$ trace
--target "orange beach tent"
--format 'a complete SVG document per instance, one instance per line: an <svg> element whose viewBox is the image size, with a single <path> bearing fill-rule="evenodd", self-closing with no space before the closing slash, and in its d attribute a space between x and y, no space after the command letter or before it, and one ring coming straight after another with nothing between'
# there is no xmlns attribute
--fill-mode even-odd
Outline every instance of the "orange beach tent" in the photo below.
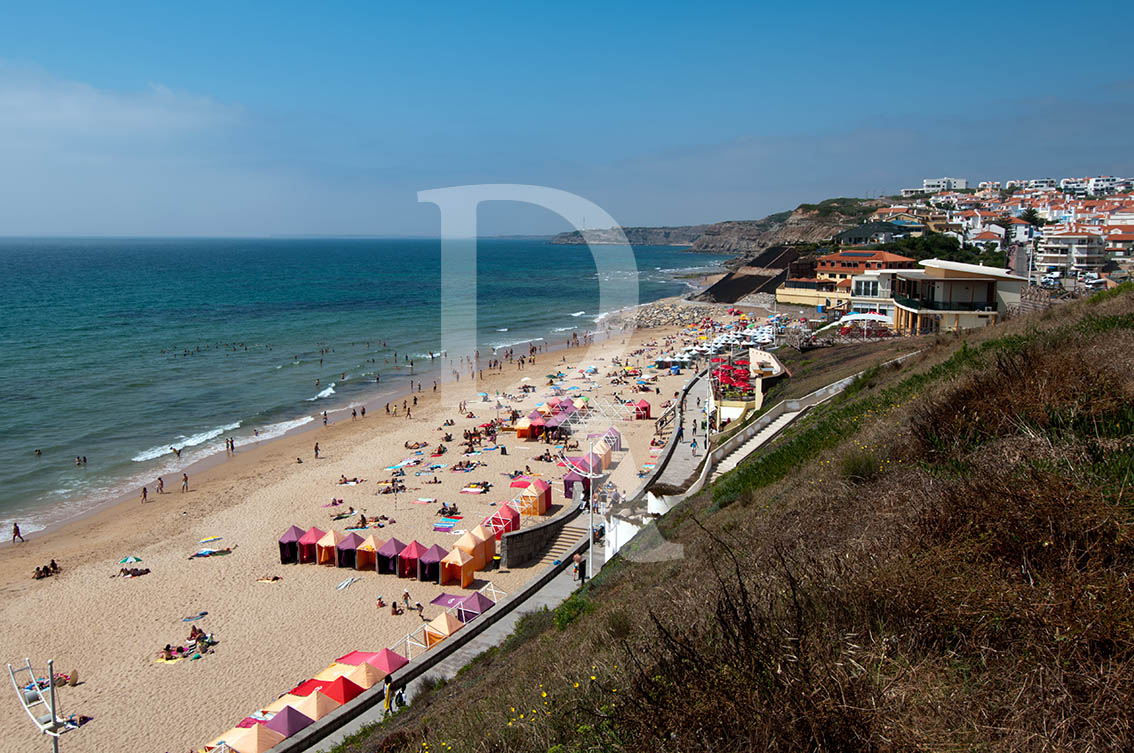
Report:
<svg viewBox="0 0 1134 753"><path fill-rule="evenodd" d="M316 564L335 566L337 565L337 545L345 538L344 534L337 531L330 531L323 536L316 544Z"/></svg>
<svg viewBox="0 0 1134 753"><path fill-rule="evenodd" d="M440 585L446 585L450 583L459 583L462 588L466 588L473 582L475 570L472 556L459 548L455 548L441 560Z"/></svg>
<svg viewBox="0 0 1134 753"><path fill-rule="evenodd" d="M342 676L346 679L364 689L368 689L382 682L386 673L384 673L375 666L368 663L364 662L352 669L352 671Z"/></svg>
<svg viewBox="0 0 1134 753"><path fill-rule="evenodd" d="M371 571L376 570L377 564L377 551L385 542L370 535L363 540L356 550L355 567L356 570L366 570Z"/></svg>
<svg viewBox="0 0 1134 753"><path fill-rule="evenodd" d="M485 569L493 563L496 552L496 541L494 533L490 527L481 524L469 532L472 536L480 542L485 565Z"/></svg>
<svg viewBox="0 0 1134 753"><path fill-rule="evenodd" d="M454 545L454 549L463 551L471 557L473 570L483 570L485 565L483 542L472 535L471 531L467 531L457 539Z"/></svg>
<svg viewBox="0 0 1134 753"><path fill-rule="evenodd" d="M543 515L547 513L551 499L551 486L545 481L538 478L533 478L527 488L522 491L520 497L520 513L528 515Z"/></svg>
<svg viewBox="0 0 1134 753"><path fill-rule="evenodd" d="M342 704L328 696L321 691L316 691L298 701L288 705L314 721L315 721L332 712Z"/></svg>
<svg viewBox="0 0 1134 753"><path fill-rule="evenodd" d="M427 647L431 647L444 640L462 627L464 625L457 618L447 612L440 615L425 626L424 632L424 636Z"/></svg>
<svg viewBox="0 0 1134 753"><path fill-rule="evenodd" d="M242 729L224 740L229 747L238 753L264 753L285 739L284 735L261 724L255 724L251 727Z"/></svg>
<svg viewBox="0 0 1134 753"><path fill-rule="evenodd" d="M304 697L288 693L282 696L263 708L262 711L266 713L270 713L274 714L280 712L284 706L293 705Z"/></svg>

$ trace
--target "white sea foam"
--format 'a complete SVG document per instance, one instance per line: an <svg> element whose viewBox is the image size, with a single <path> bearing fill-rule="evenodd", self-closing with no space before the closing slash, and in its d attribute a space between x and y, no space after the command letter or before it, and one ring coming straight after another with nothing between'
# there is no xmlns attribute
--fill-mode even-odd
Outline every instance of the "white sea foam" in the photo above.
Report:
<svg viewBox="0 0 1134 753"><path fill-rule="evenodd" d="M446 351L440 351L440 352L429 354L431 353L415 353L414 356L415 359L421 359L440 358L445 355Z"/></svg>
<svg viewBox="0 0 1134 753"><path fill-rule="evenodd" d="M574 326L569 327L561 327L552 329L555 332L564 332L574 330L579 327Z"/></svg>
<svg viewBox="0 0 1134 753"><path fill-rule="evenodd" d="M577 317L581 316L585 314L585 311L577 311L579 312L570 313L569 315L573 317Z"/></svg>
<svg viewBox="0 0 1134 753"><path fill-rule="evenodd" d="M315 420L313 416L304 416L299 418L268 425L259 431L258 436L250 438L253 441L262 441L271 439L282 436L291 430L312 422Z"/></svg>
<svg viewBox="0 0 1134 753"><path fill-rule="evenodd" d="M135 462L144 462L156 459L167 454L173 454L172 446L181 449L198 446L218 437L228 431L234 430L242 426L240 421L201 432L190 436L181 435L170 443L150 448L131 458Z"/></svg>
<svg viewBox="0 0 1134 753"><path fill-rule="evenodd" d="M512 342L491 344L490 346L494 351L497 350L523 344L539 342L545 339L541 337L536 337Z"/></svg>
<svg viewBox="0 0 1134 753"><path fill-rule="evenodd" d="M505 332L509 331L509 328L499 328L495 330L498 332Z"/></svg>
<svg viewBox="0 0 1134 753"><path fill-rule="evenodd" d="M308 401L313 401L317 400L321 398L326 398L331 396L335 394L335 384L333 381L330 386L326 388L313 397L305 399Z"/></svg>

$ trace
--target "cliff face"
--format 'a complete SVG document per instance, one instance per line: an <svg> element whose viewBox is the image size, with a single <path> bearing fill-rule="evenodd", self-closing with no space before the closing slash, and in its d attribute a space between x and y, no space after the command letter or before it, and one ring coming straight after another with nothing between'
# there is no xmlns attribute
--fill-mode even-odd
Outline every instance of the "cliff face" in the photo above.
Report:
<svg viewBox="0 0 1134 753"><path fill-rule="evenodd" d="M621 228L627 240L631 245L654 246L688 246L701 236L710 225L697 225L695 226L649 227L635 227ZM589 229L585 231L586 238L578 231L558 234L552 238L551 243L565 245L580 245L586 242L597 244L613 244L622 242L615 229Z"/></svg>
<svg viewBox="0 0 1134 753"><path fill-rule="evenodd" d="M773 246L827 241L839 232L858 225L877 208L888 204L887 200L877 199L835 198L816 204L803 204L793 211L776 213L759 220L728 221L705 225L647 228L643 227L623 228L627 238L632 245L688 245L693 252L745 255L761 252ZM588 242L601 244L618 243L615 229L589 229L585 231ZM584 244L583 234L576 231L555 236L551 242L558 244Z"/></svg>

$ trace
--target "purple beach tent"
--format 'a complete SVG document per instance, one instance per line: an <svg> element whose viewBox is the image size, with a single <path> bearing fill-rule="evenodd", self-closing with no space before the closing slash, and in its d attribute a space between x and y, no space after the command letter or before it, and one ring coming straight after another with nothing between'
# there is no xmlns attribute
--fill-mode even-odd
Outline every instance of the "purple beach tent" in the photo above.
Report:
<svg viewBox="0 0 1134 753"><path fill-rule="evenodd" d="M448 555L448 551L438 545L433 545L418 557L418 581L438 583L440 576L440 562Z"/></svg>
<svg viewBox="0 0 1134 753"><path fill-rule="evenodd" d="M476 592L465 598L458 604L456 615L458 619L463 623L468 623L474 620L490 608L496 603L480 592Z"/></svg>
<svg viewBox="0 0 1134 753"><path fill-rule="evenodd" d="M337 567L344 567L354 569L356 564L356 558L358 546L365 540L356 533L351 532L340 541L336 546L336 563Z"/></svg>
<svg viewBox="0 0 1134 753"><path fill-rule="evenodd" d="M575 485L577 484L581 485L584 499L589 498L590 486L590 479L578 473L573 469L563 477L565 498L572 499Z"/></svg>
<svg viewBox="0 0 1134 753"><path fill-rule="evenodd" d="M395 538L391 538L384 544L379 549L377 553L377 573L396 574L399 555L406 546L404 543Z"/></svg>
<svg viewBox="0 0 1134 753"><path fill-rule="evenodd" d="M299 540L305 532L301 529L293 525L287 529L279 539L280 560L282 564L289 564L298 563L299 559Z"/></svg>
<svg viewBox="0 0 1134 753"><path fill-rule="evenodd" d="M272 719L265 723L266 727L282 735L286 738L291 736L313 723L312 719L288 705L275 715Z"/></svg>

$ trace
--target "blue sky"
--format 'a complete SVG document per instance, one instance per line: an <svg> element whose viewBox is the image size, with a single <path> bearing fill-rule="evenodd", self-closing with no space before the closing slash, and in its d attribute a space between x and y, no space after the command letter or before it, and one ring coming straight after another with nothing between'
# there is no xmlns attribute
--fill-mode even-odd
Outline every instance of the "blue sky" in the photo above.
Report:
<svg viewBox="0 0 1134 753"><path fill-rule="evenodd" d="M573 191L601 206L623 224L678 224L749 218L834 195L878 195L940 174L977 179L1134 173L1134 67L1128 37L1134 14L1131 3L705 3L448 3L200 2L159 7L151 3L36 3L2 9L0 48L0 233L165 235L436 234L437 208L416 202L417 190L472 183L532 183ZM509 204L483 207L480 228L487 233L550 232L563 224L546 210Z"/></svg>

